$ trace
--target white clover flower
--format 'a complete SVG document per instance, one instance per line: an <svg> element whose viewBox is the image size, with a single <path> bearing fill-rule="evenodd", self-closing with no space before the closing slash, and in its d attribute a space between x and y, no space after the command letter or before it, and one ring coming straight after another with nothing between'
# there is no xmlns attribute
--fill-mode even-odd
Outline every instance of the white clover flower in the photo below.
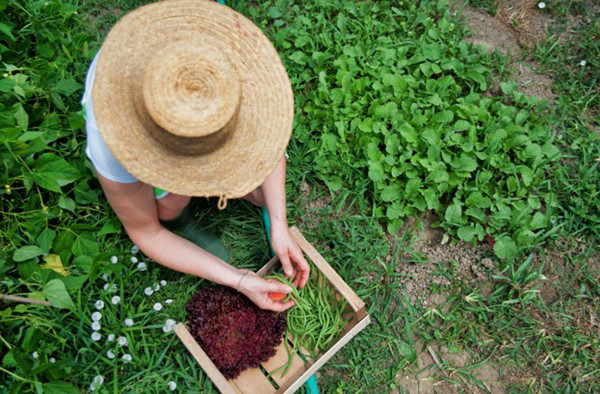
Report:
<svg viewBox="0 0 600 394"><path fill-rule="evenodd" d="M154 292L151 287L148 287L144 289L144 293L148 296L151 296L153 293Z"/></svg>
<svg viewBox="0 0 600 394"><path fill-rule="evenodd" d="M96 331L94 331L91 335L91 339L95 341L99 341L101 338L101 334L100 334Z"/></svg>
<svg viewBox="0 0 600 394"><path fill-rule="evenodd" d="M110 349L106 354L109 359L114 359L115 357L115 355Z"/></svg>
<svg viewBox="0 0 600 394"><path fill-rule="evenodd" d="M94 384L91 384L89 388L89 392L90 391L92 392L96 390L96 388Z"/></svg>
<svg viewBox="0 0 600 394"><path fill-rule="evenodd" d="M128 341L126 337L122 336L121 336L117 338L117 343L118 341L119 346L123 347L128 345Z"/></svg>
<svg viewBox="0 0 600 394"><path fill-rule="evenodd" d="M117 256L114 256L114 255L110 258L110 262L113 264L115 264L119 261L118 260Z"/></svg>
<svg viewBox="0 0 600 394"><path fill-rule="evenodd" d="M579 64L579 65L583 67L586 66L587 63L586 60L581 60Z"/></svg>
<svg viewBox="0 0 600 394"><path fill-rule="evenodd" d="M115 305L116 305L120 302L121 298L118 296L113 296L111 300L111 302Z"/></svg>
<svg viewBox="0 0 600 394"><path fill-rule="evenodd" d="M153 305L153 309L156 311L160 311L163 307L161 303L158 302Z"/></svg>
<svg viewBox="0 0 600 394"><path fill-rule="evenodd" d="M107 338L108 341L110 342L114 341L115 337L116 337L115 334L109 334Z"/></svg>
<svg viewBox="0 0 600 394"><path fill-rule="evenodd" d="M96 311L97 312L92 313L91 319L93 320L91 321L100 321L102 317L102 315L101 313Z"/></svg>
<svg viewBox="0 0 600 394"><path fill-rule="evenodd" d="M171 304L173 303L173 299L168 299L164 301L166 302L164 303Z"/></svg>
<svg viewBox="0 0 600 394"><path fill-rule="evenodd" d="M38 352L36 351L35 350L32 354L32 358L37 359L39 356Z"/></svg>
<svg viewBox="0 0 600 394"><path fill-rule="evenodd" d="M160 289L160 285L157 283L156 283L153 285L154 291L159 291Z"/></svg>
<svg viewBox="0 0 600 394"><path fill-rule="evenodd" d="M132 360L132 356L129 354L124 354L122 357L123 360L127 362L131 362Z"/></svg>
<svg viewBox="0 0 600 394"><path fill-rule="evenodd" d="M104 307L104 302L101 300L99 300L95 302L95 308L99 310L103 309Z"/></svg>
<svg viewBox="0 0 600 394"><path fill-rule="evenodd" d="M539 1L538 6L540 9L544 9L546 7L546 3L544 2L540 2Z"/></svg>
<svg viewBox="0 0 600 394"><path fill-rule="evenodd" d="M170 391L174 391L177 387L177 385L174 381L170 381L169 380L168 385Z"/></svg>
<svg viewBox="0 0 600 394"><path fill-rule="evenodd" d="M142 262L141 262L137 264L137 269L139 269L141 271L146 271L147 268L146 263Z"/></svg>
<svg viewBox="0 0 600 394"><path fill-rule="evenodd" d="M96 321L93 321L91 325L92 329L95 331L97 331L101 329L101 325L100 322Z"/></svg>
<svg viewBox="0 0 600 394"><path fill-rule="evenodd" d="M131 253L133 254L137 254L139 251L140 250L138 246L134 245L131 249Z"/></svg>
<svg viewBox="0 0 600 394"><path fill-rule="evenodd" d="M138 261L137 257L133 256L132 258L131 256L131 262L134 263L138 263Z"/></svg>
<svg viewBox="0 0 600 394"><path fill-rule="evenodd" d="M165 280L161 280L160 282L160 286L164 286L163 287L167 285L167 281Z"/></svg>
<svg viewBox="0 0 600 394"><path fill-rule="evenodd" d="M107 283L103 286L103 290L106 290L104 291L108 290L108 289L110 285Z"/></svg>
<svg viewBox="0 0 600 394"><path fill-rule="evenodd" d="M95 376L93 380L93 384L95 384L99 386L103 384L104 383L104 379L103 376L98 375L96 376Z"/></svg>
<svg viewBox="0 0 600 394"><path fill-rule="evenodd" d="M165 326L162 327L163 332L167 333L168 332L172 331L176 324L175 320L171 319L167 319L166 323L165 321Z"/></svg>
<svg viewBox="0 0 600 394"><path fill-rule="evenodd" d="M126 320L125 318L124 324L129 327L133 326L134 323L132 319L128 318Z"/></svg>
<svg viewBox="0 0 600 394"><path fill-rule="evenodd" d="M108 282L110 278L109 279L109 275L105 273L105 274L102 275L102 278L103 280Z"/></svg>
<svg viewBox="0 0 600 394"><path fill-rule="evenodd" d="M50 357L49 360L50 363L55 363L56 361L57 360L53 357Z"/></svg>
<svg viewBox="0 0 600 394"><path fill-rule="evenodd" d="M117 284L112 284L109 290L109 293L112 293L117 292Z"/></svg>

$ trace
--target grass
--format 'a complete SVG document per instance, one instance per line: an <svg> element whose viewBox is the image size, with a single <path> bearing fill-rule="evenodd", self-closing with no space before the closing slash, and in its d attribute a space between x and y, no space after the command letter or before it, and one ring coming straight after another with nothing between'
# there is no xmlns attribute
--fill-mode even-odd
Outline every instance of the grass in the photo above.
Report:
<svg viewBox="0 0 600 394"><path fill-rule="evenodd" d="M476 387L486 391L486 383L481 380L477 367L489 363L503 374L502 382L507 392L600 392L600 337L598 330L600 291L597 250L600 204L598 196L600 144L594 130L598 130L598 21L590 14L591 23L574 30L574 37L564 42L553 36L530 53L553 77L558 98L548 113L564 158L552 166L539 192L553 192L556 198L545 207L553 210L553 233L532 249L522 248L515 259L495 260L485 282L474 284L458 279L457 262L437 262L437 272L452 281L447 287L430 284L429 291L442 293L446 301L429 307L421 300L413 301L405 294L398 266L430 263L411 250L415 239L407 232L397 240L387 236L369 192L369 179L359 179L333 193L314 174L314 160L322 144L309 123L297 118L297 132L306 138L292 140L289 147L288 192L288 216L367 304L373 322L322 369L318 381L325 392L375 392L406 391L398 377L428 374L417 365L425 346L443 350L440 365L430 368L446 386L469 392ZM0 303L0 392L71 392L72 386L52 386L62 382L87 390L96 375L105 377L99 392L166 392L168 381L176 381L179 392L215 392L212 385L172 332L162 332L167 319L185 320L184 302L204 281L175 273L148 261L148 271L138 271L130 260L131 244L98 191L100 186L85 167L81 137L73 138L77 125L77 99L72 97L59 117L63 125L73 125L49 143L52 151L64 153L82 175L61 195L51 196L42 186L29 182L25 171L1 179L14 190L11 195L4 193L0 206L4 217L0 258L0 292L22 294L44 292L44 282L59 275L48 270L37 270L38 262L24 261L11 266L13 251L23 245L41 243L36 227L57 232L48 251L59 256L81 282L81 290L69 288L77 311ZM221 236L238 266L256 270L268 259L268 250L259 210L244 201L231 201L226 212L217 211L213 200L195 199L192 206L199 224ZM65 69L81 82L86 65L107 31L123 13L146 2L110 1L81 3L79 13L95 22L92 41L76 34L64 44L91 48ZM279 30L286 22L281 16L282 2L230 2L266 29L283 53L293 49L290 39ZM577 0L546 9L558 21L557 32L567 29L568 22L589 12ZM92 340L91 318L96 300L104 300L101 341ZM54 26L67 18L68 6L51 16L40 14L36 26ZM305 84L312 76L290 73L299 97L311 91ZM43 116L31 110L29 123L45 130L61 129L49 122L39 126ZM53 102L42 89L22 102L25 106L36 100ZM164 279L168 284L148 297L143 290ZM110 334L127 337L127 347L104 340ZM24 164L2 156L9 174ZM462 365L452 361L452 355L469 355L471 359ZM494 11L495 1L479 1L480 6ZM105 283L117 285L115 294L103 289ZM77 18L68 28L78 32L82 31ZM26 148L11 141L12 154ZM122 299L114 306L110 300L116 293ZM156 301L164 305L160 312L152 309ZM124 326L126 317L134 320L132 327ZM107 357L108 349L118 355L114 360ZM31 156L21 160L33 168ZM118 264L110 264L111 255L118 256ZM120 357L130 353L132 362L126 362ZM502 64L497 72L503 74L507 65ZM91 249L94 258L85 259ZM320 28L328 24L320 19Z"/></svg>

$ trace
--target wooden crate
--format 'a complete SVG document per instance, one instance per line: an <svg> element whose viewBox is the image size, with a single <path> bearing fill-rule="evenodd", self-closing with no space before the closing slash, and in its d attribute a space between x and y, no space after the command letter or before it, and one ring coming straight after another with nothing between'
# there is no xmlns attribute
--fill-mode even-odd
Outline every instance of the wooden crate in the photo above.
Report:
<svg viewBox="0 0 600 394"><path fill-rule="evenodd" d="M350 318L342 335L330 348L317 355L315 360L308 359L304 360L296 353L289 371L283 378L279 371L267 378L267 374L285 364L288 359L287 353L283 342L279 346L275 355L270 359L262 364L262 368L254 368L245 370L236 379L227 380L216 367L190 333L185 324L179 323L175 328L175 332L221 393L259 393L263 394L276 393L293 393L303 385L309 377L316 373L328 360L356 335L371 322L364 303L305 238L296 227L291 227L290 233L306 255L312 262L316 269L320 270L340 295L346 299L348 306L348 314ZM280 266L278 258L273 258L257 272L264 277ZM273 382L279 387L277 389Z"/></svg>

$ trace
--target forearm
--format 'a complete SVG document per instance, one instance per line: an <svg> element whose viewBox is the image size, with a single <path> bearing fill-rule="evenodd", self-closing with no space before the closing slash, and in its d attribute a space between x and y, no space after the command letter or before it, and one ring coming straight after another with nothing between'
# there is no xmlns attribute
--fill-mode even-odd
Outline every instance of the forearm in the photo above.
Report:
<svg viewBox="0 0 600 394"><path fill-rule="evenodd" d="M285 183L286 171L286 159L284 156L277 165L275 169L262 184L262 189L272 228L275 230L285 228L287 228L286 194L286 187Z"/></svg>
<svg viewBox="0 0 600 394"><path fill-rule="evenodd" d="M191 242L161 227L159 230L151 234L135 233L131 233L130 236L134 242L146 256L166 267L180 272L197 276L211 281L220 284L235 288L243 272L228 264L197 246Z"/></svg>

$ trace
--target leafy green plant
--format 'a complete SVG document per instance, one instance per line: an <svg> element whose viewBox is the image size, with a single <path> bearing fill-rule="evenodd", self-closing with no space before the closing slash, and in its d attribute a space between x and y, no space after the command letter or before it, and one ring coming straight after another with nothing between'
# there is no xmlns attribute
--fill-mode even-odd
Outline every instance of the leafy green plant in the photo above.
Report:
<svg viewBox="0 0 600 394"><path fill-rule="evenodd" d="M438 224L451 234L465 241L483 241L486 235L498 236L495 250L501 258L513 258L518 246L527 246L550 224L544 206L555 202L552 194L538 195L535 191L545 176L544 167L558 158L559 152L553 143L553 135L542 114L544 104L517 91L515 82L502 83L500 97L490 96L491 58L463 41L464 33L452 16L446 1L403 4L339 2L317 3L306 13L289 22L289 29L296 31L297 37L292 41L283 38L285 27L274 38L284 48L290 48L282 55L293 73L301 112L296 119L299 141L312 146L317 145L309 155L320 177L333 192L360 184L367 178L376 216L387 222L389 233L396 233L406 219L426 210L434 211L440 219ZM299 12L297 6L281 1L276 9L287 15ZM276 18L281 12L270 11Z"/></svg>

